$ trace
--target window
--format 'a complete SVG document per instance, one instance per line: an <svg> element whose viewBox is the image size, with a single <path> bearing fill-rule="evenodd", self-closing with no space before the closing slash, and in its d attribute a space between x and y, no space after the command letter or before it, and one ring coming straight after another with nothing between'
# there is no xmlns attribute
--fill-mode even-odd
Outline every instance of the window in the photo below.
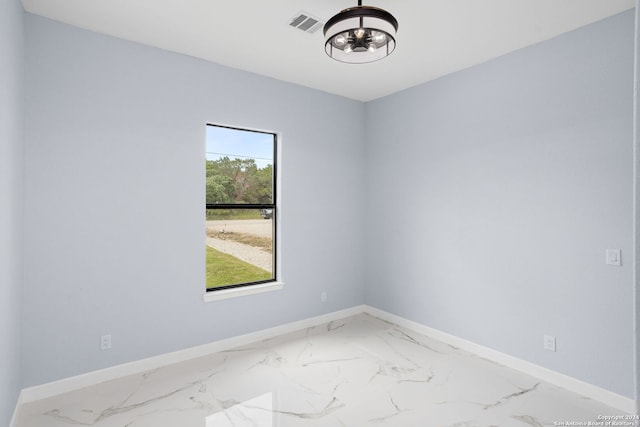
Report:
<svg viewBox="0 0 640 427"><path fill-rule="evenodd" d="M206 142L206 293L276 281L276 180L276 134L214 125L207 125Z"/></svg>

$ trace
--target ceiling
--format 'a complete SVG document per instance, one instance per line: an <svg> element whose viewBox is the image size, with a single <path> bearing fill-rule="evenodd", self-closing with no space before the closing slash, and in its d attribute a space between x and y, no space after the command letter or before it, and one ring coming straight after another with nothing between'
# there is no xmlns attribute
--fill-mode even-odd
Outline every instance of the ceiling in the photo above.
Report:
<svg viewBox="0 0 640 427"><path fill-rule="evenodd" d="M331 60L325 53L322 29L312 35L290 26L290 22L301 10L318 18L324 23L340 10L357 5L357 1L337 0L245 0L241 1L203 0L22 0L26 11L83 28L175 52L186 54L220 64L362 101L369 101L483 62L523 47L536 43L634 7L635 0L370 0L362 4L380 7L392 13L398 19L397 48L389 57L375 63L352 65Z"/></svg>

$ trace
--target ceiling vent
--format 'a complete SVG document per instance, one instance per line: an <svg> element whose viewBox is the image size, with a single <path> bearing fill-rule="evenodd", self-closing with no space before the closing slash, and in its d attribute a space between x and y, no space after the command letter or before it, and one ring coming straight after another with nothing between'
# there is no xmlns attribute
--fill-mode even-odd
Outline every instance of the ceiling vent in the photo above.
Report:
<svg viewBox="0 0 640 427"><path fill-rule="evenodd" d="M306 12L301 11L292 18L289 23L290 26L312 34L322 27L323 23L317 18Z"/></svg>

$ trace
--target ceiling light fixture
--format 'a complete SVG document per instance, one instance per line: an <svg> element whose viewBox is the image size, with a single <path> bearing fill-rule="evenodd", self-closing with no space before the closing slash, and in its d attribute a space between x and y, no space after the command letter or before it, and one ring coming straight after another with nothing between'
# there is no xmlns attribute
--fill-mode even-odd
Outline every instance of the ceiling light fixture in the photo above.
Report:
<svg viewBox="0 0 640 427"><path fill-rule="evenodd" d="M358 0L358 7L345 9L331 18L324 27L325 43L325 50L328 56L336 60L347 63L366 63L376 61L385 57L392 53L396 45L395 37L398 27L398 22L390 13L380 8L368 6L362 6L362 0Z"/></svg>

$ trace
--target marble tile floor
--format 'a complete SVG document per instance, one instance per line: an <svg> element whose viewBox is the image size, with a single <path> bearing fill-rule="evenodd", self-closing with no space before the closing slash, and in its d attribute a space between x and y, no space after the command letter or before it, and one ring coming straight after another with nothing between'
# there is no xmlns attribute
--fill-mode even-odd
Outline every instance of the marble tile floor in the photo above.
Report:
<svg viewBox="0 0 640 427"><path fill-rule="evenodd" d="M413 427L548 426L571 425L566 422L595 423L601 415L621 415L619 411L602 404L366 314L352 317L147 372L122 378L43 400L22 405L16 427L59 427L82 426L119 427L371 427Z"/></svg>

